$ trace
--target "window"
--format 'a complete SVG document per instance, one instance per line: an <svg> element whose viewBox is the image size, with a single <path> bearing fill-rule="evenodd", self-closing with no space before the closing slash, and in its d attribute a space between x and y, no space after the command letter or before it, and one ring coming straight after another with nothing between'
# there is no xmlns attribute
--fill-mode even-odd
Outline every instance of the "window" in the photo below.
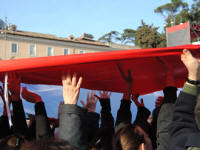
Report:
<svg viewBox="0 0 200 150"><path fill-rule="evenodd" d="M52 47L48 47L47 52L47 56L53 56L53 48Z"/></svg>
<svg viewBox="0 0 200 150"><path fill-rule="evenodd" d="M11 46L11 53L13 54L17 54L18 52L18 44L16 43L12 43Z"/></svg>
<svg viewBox="0 0 200 150"><path fill-rule="evenodd" d="M30 53L30 56L36 56L36 46L34 45L30 45L29 49Z"/></svg>
<svg viewBox="0 0 200 150"><path fill-rule="evenodd" d="M79 54L84 54L84 50L79 50Z"/></svg>
<svg viewBox="0 0 200 150"><path fill-rule="evenodd" d="M69 50L68 49L64 49L64 55L68 55L69 54Z"/></svg>

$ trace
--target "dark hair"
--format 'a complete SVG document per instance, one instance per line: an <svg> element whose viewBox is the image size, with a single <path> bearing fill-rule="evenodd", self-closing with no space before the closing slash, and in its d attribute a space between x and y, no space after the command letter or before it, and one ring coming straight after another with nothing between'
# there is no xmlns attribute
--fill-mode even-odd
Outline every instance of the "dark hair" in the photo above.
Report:
<svg viewBox="0 0 200 150"><path fill-rule="evenodd" d="M18 150L21 144L24 140L24 139L18 136L14 135L9 135L11 136L8 136L4 138L3 137L0 141L0 149L3 150Z"/></svg>
<svg viewBox="0 0 200 150"><path fill-rule="evenodd" d="M28 143L21 144L23 145L21 147L20 150L74 150L72 146L70 146L70 145L67 141L59 139L49 138L45 138L43 139L38 140Z"/></svg>
<svg viewBox="0 0 200 150"><path fill-rule="evenodd" d="M138 150L140 145L145 142L144 137L144 136L140 134L138 130L137 130L135 125L129 124L127 124L116 133L113 138L113 150Z"/></svg>
<svg viewBox="0 0 200 150"><path fill-rule="evenodd" d="M114 133L114 128L100 128L95 136L91 142L90 141L89 148L91 150L111 150L112 148L112 140Z"/></svg>

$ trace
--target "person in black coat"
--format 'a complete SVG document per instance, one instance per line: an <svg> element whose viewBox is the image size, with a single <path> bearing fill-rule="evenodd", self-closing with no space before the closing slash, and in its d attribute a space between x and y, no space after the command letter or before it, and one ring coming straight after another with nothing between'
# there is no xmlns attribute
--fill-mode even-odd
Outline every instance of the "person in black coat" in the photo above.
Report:
<svg viewBox="0 0 200 150"><path fill-rule="evenodd" d="M25 113L24 110L22 100L20 98L20 91L21 93L20 84L20 79L19 75L18 75L14 73L10 73L9 75L8 73L8 88L10 93L10 97L9 97L11 101L13 108L13 120L12 118L13 124L13 130L14 134L21 136L25 138L27 138L28 131L28 127L26 123Z"/></svg>
<svg viewBox="0 0 200 150"><path fill-rule="evenodd" d="M98 115L93 112L92 114L88 114L88 107L81 107L77 105L81 85L82 81L82 77L77 78L77 76L75 73L71 78L71 74L68 73L68 74L62 76L63 91L63 95L64 103L61 107L60 117L59 124L59 138L68 141L70 145L71 145L76 149L80 150L84 150L88 149L88 143L90 140L89 138L94 136L92 135L88 135L92 132L89 131L90 126L91 122L94 126L92 128L96 130L96 128L98 120ZM89 125L88 121L90 121ZM90 106L92 105L87 105Z"/></svg>
<svg viewBox="0 0 200 150"><path fill-rule="evenodd" d="M29 91L24 87L22 89L22 96L26 101L30 102L35 103L35 125L34 123L28 128L26 121L24 110L23 106L22 101L20 98L20 78L15 74L11 74L10 77L8 85L9 90L11 94L11 99L13 106L13 124L14 134L16 134L22 136L26 139L30 140L39 139L45 137L49 137L52 135L50 131L49 121L48 120L45 107L40 96L34 93ZM32 129L35 129L35 130L32 131ZM32 128L32 126L36 126L34 127Z"/></svg>
<svg viewBox="0 0 200 150"><path fill-rule="evenodd" d="M195 114L194 112L197 99L197 95L199 94L200 72L200 64L198 60L194 57L192 56L191 52L185 49L184 51L183 49L183 54L181 55L181 59L188 71L188 77L187 81L184 85L183 89L180 94L176 102L174 107L173 118L171 123L169 127L170 142L169 149L174 150L199 149L200 147L200 143L199 141L200 137L200 133L197 126L195 118Z"/></svg>
<svg viewBox="0 0 200 150"><path fill-rule="evenodd" d="M146 132L149 128L149 127L146 128L146 124L148 126L147 119L150 115L150 111L144 107L139 107L138 105L138 111L135 122L132 125L132 114L130 109L131 107L131 98L133 83L131 73L132 72L128 71L128 76L127 78L121 70L122 76L123 77L127 84L126 89L123 95L123 97L121 101L120 107L117 113L117 117L115 125L115 134L113 138L113 150L133 150L131 149L140 150L152 150L151 140Z"/></svg>
<svg viewBox="0 0 200 150"><path fill-rule="evenodd" d="M157 140L156 136L157 130L157 125L158 115L160 111L163 101L164 97L160 96L156 99L155 103L155 107L152 113L152 117L151 128L151 135L150 135L151 137L153 149L156 149L157 147Z"/></svg>
<svg viewBox="0 0 200 150"><path fill-rule="evenodd" d="M5 147L2 149L18 149L23 141L28 138L28 128L26 122L24 110L23 106L22 101L20 98L20 77L13 73L9 73L8 76L8 88L9 92L8 93L9 97L8 98L11 103L12 103L13 109L13 113L11 121L12 121L12 127L6 126L10 128L8 129L11 129L12 135L9 136L5 138L5 137L1 140L0 145L1 145L0 147Z"/></svg>
<svg viewBox="0 0 200 150"><path fill-rule="evenodd" d="M164 87L163 94L164 92L164 97L163 104L159 112L157 122L157 150L168 150L170 144L169 139L169 132L168 128L170 123L171 123L173 116L174 103L176 102L177 96L177 88L173 86L169 86L165 88Z"/></svg>
<svg viewBox="0 0 200 150"><path fill-rule="evenodd" d="M81 104L82 104L84 108L86 108L88 112L87 112L86 116L87 122L87 126L88 140L88 144L92 141L96 134L99 128L99 114L95 112L96 110L96 104L98 100L96 96L95 97L96 93L96 92L92 90L91 92L87 92L86 104L83 100L81 100Z"/></svg>
<svg viewBox="0 0 200 150"><path fill-rule="evenodd" d="M35 104L35 136L38 141L39 139L53 136L52 132L51 131L48 117L46 111L45 106L43 102L41 97L38 94L28 91L26 87L23 87L22 90L22 97L27 101Z"/></svg>
<svg viewBox="0 0 200 150"><path fill-rule="evenodd" d="M94 150L111 150L112 148L112 140L114 133L114 119L111 112L110 100L111 92L110 93L105 91L101 92L101 91L99 92L100 96L95 95L99 100L101 107L101 123L100 127L97 132L95 136L91 142L89 148L89 149Z"/></svg>

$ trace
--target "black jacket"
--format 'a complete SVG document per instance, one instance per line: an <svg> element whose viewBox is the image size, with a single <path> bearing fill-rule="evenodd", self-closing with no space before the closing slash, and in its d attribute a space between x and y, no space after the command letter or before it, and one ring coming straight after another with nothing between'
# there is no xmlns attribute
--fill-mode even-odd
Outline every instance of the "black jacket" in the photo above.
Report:
<svg viewBox="0 0 200 150"><path fill-rule="evenodd" d="M0 117L0 139L12 134L12 131L10 127L9 128L8 117L3 115Z"/></svg>
<svg viewBox="0 0 200 150"><path fill-rule="evenodd" d="M27 127L25 115L23 105L21 100L19 101L14 101L12 102L13 110L13 126L14 134L16 134L21 136L28 137L28 127Z"/></svg>
<svg viewBox="0 0 200 150"><path fill-rule="evenodd" d="M89 149L93 149L97 148L98 149L111 150L112 148L112 140L114 133L114 121L113 117L111 113L110 99L99 99L99 100L101 107L101 125L99 129L97 131L93 139L89 144Z"/></svg>
<svg viewBox="0 0 200 150"><path fill-rule="evenodd" d="M83 108L73 104L65 104L61 107L61 111L59 123L59 138L66 140L75 148L79 150L85 150L88 148L88 144L89 138L93 136L93 135L90 134L91 132L90 128L91 129L96 129L96 128L97 122L98 118L94 118L92 117L97 117L98 115L92 113L88 114L87 109ZM90 126L92 123L92 127Z"/></svg>
<svg viewBox="0 0 200 150"><path fill-rule="evenodd" d="M46 112L46 110L43 102L39 102L35 104L35 115L36 131L36 138L37 140L43 138L52 136L52 135L49 122Z"/></svg>
<svg viewBox="0 0 200 150"><path fill-rule="evenodd" d="M127 124L131 124L132 118L132 114L130 110L131 102L130 100L126 100L122 99L121 102L120 107L117 113L117 116L115 126L115 132L116 132Z"/></svg>
<svg viewBox="0 0 200 150"><path fill-rule="evenodd" d="M88 140L88 144L91 140L92 141L96 134L99 128L99 114L98 114L95 112L88 112L86 113L87 125Z"/></svg>
<svg viewBox="0 0 200 150"><path fill-rule="evenodd" d="M135 121L134 120L134 125L138 125L139 126L150 136L150 126L148 122L147 121L148 118L151 113L146 107L140 107L136 108L138 109Z"/></svg>
<svg viewBox="0 0 200 150"><path fill-rule="evenodd" d="M20 101L14 102L12 102L13 106L13 126L14 134L16 134L24 137L29 140L33 140L36 136L36 139L38 139L51 136L52 135L50 129L49 122L47 116L45 107L43 102L36 103L35 106L35 121L29 128L27 127L25 115L23 105L21 99Z"/></svg>
<svg viewBox="0 0 200 150"><path fill-rule="evenodd" d="M115 128L115 132L116 132L121 128L125 126L123 125L130 124L131 124L132 118L132 114L130 109L131 103L131 101L129 100L121 100L120 108L119 109L117 115L116 123ZM143 107L138 107L137 115L136 116L136 120L134 121L134 125L137 125L141 127L145 132L149 134L150 132L150 127L148 123L147 124L147 120L150 114L150 112L147 108Z"/></svg>
<svg viewBox="0 0 200 150"><path fill-rule="evenodd" d="M200 133L198 129L195 121L194 110L196 103L196 95L191 94L188 92L183 90L180 94L178 98L174 108L173 119L169 127L170 141L170 149L173 150L183 150L188 148L189 147L199 147L200 149L200 143L199 141L200 137ZM190 85L185 84L184 88ZM190 90L195 87L189 87L191 89Z"/></svg>
<svg viewBox="0 0 200 150"><path fill-rule="evenodd" d="M169 133L168 129L170 122L171 124L173 114L174 104L177 98L177 93L176 95L177 89L176 87L167 87L163 90L164 96L163 104L158 115L157 126L157 150L168 150L171 143L169 143Z"/></svg>
<svg viewBox="0 0 200 150"><path fill-rule="evenodd" d="M111 112L110 99L101 99L99 100L102 108L101 111L101 124L100 128L113 128L114 130L114 119Z"/></svg>
<svg viewBox="0 0 200 150"><path fill-rule="evenodd" d="M157 147L157 140L156 136L157 130L157 125L158 115L160 111L160 108L162 107L158 107L154 109L152 113L152 117L151 130L151 135L150 135L152 142L153 149L156 149Z"/></svg>
<svg viewBox="0 0 200 150"><path fill-rule="evenodd" d="M198 93L196 106L195 107L195 118L199 131L200 129L200 93Z"/></svg>

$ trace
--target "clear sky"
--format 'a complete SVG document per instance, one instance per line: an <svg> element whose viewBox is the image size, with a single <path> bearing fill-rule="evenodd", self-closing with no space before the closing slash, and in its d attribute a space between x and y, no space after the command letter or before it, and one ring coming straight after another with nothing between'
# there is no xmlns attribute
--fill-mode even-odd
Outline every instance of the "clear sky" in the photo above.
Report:
<svg viewBox="0 0 200 150"><path fill-rule="evenodd" d="M16 24L20 30L24 30L36 32L54 34L62 37L66 37L72 34L76 37L81 35L83 33L88 33L93 34L96 39L97 39L104 34L114 30L121 32L126 28L136 29L141 23L142 18L147 24L153 24L156 26L160 27L160 31L162 31L164 24L164 18L160 15L154 13L154 9L161 5L168 3L171 0L0 0L0 18L4 18L7 17L8 23ZM192 0L185 0L187 2L191 4Z"/></svg>
<svg viewBox="0 0 200 150"><path fill-rule="evenodd" d="M154 13L154 9L161 5L168 3L171 0L0 0L0 18L4 20L7 16L7 22L11 24L16 24L19 30L22 30L35 32L53 34L62 37L68 37L69 35L73 35L76 37L80 36L84 33L89 33L93 35L97 39L104 34L114 30L121 32L126 28L138 29L136 28L141 24L141 20L143 20L148 24L154 24L154 26L161 27L159 31L163 31L164 22L164 18L160 15ZM32 86L29 86L30 89L40 94L45 101L45 105L47 106L48 115L56 117L58 103L62 98L62 91L60 87L52 87L40 86L36 87ZM161 91L150 95L144 96L144 100L145 104L151 111L154 105L153 100L159 95L161 95ZM115 116L116 113L120 103L119 103L122 95L114 93L112 96L113 101L112 102L113 112ZM26 109L27 111L32 112L33 110L33 105L25 103ZM82 90L80 97L80 99L85 99L86 95L86 90ZM136 112L135 106L132 104L132 110ZM185 0L185 2L191 3L193 0ZM97 109L99 113L99 103ZM2 103L0 106L2 109Z"/></svg>

